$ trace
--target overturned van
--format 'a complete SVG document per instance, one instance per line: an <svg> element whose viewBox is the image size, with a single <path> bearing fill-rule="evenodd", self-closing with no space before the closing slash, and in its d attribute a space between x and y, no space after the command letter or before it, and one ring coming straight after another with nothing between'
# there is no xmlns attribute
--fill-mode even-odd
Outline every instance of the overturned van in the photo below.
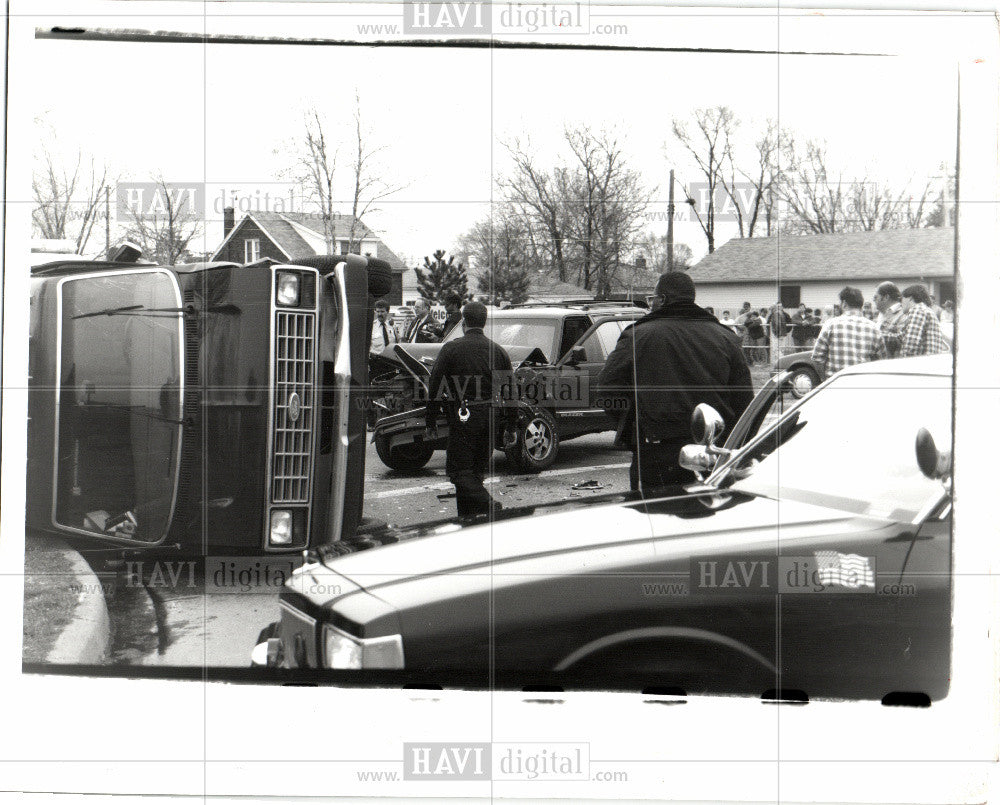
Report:
<svg viewBox="0 0 1000 805"><path fill-rule="evenodd" d="M100 262L66 259L35 266L31 273L27 511L28 531L130 548L173 548L187 553L296 551L352 534L361 518L364 447L363 397L365 393L370 279L376 294L388 283L389 267L378 261L350 255L310 258L291 266L266 260L246 265L216 262L166 267L135 262Z"/></svg>

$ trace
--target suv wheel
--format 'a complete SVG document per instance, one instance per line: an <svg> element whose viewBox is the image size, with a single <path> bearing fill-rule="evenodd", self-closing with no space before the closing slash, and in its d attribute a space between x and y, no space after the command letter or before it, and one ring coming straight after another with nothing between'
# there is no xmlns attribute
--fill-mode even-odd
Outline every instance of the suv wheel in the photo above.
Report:
<svg viewBox="0 0 1000 805"><path fill-rule="evenodd" d="M518 421L516 432L517 437L513 446L505 450L508 460L521 472L535 473L547 468L554 463L558 450L559 440L555 419L548 411L537 409Z"/></svg>
<svg viewBox="0 0 1000 805"><path fill-rule="evenodd" d="M382 462L391 469L399 471L416 471L424 467L429 461L433 455L435 449L430 445L419 442L403 445L390 449L388 437L378 434L375 438L376 452Z"/></svg>

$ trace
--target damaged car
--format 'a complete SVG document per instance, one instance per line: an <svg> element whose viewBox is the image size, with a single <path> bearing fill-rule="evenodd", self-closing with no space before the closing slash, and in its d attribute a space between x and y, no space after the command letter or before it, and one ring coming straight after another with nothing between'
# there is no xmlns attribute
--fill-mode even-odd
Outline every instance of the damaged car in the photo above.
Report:
<svg viewBox="0 0 1000 805"><path fill-rule="evenodd" d="M597 380L623 329L647 312L632 305L588 305L523 307L489 312L485 334L507 351L515 370L513 388L507 390L504 403L517 406L518 412L515 443L504 448L500 431L496 435L496 447L503 450L517 471L535 473L554 464L562 441L584 435L612 430L616 427L597 397ZM426 465L435 451L446 447L448 426L443 413L438 422L438 440L424 441L424 408L431 369L441 344L394 344L377 356L372 380L374 403L383 415L375 423L373 438L378 456L387 467L400 471L416 471ZM445 341L461 337L461 328L454 328Z"/></svg>

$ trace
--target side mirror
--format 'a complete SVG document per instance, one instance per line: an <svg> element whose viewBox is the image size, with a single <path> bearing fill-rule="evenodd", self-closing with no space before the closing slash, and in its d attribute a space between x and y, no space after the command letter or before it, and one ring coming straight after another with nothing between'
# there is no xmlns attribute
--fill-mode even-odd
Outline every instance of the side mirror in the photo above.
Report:
<svg viewBox="0 0 1000 805"><path fill-rule="evenodd" d="M692 415L691 427L693 437L700 445L711 446L721 434L725 428L725 424L723 418L714 408L702 402L696 406Z"/></svg>
<svg viewBox="0 0 1000 805"><path fill-rule="evenodd" d="M926 428L920 428L917 434L915 442L915 448L917 463L922 473L930 479L939 479L945 477L951 472L952 451L940 451L937 447L932 435Z"/></svg>
<svg viewBox="0 0 1000 805"><path fill-rule="evenodd" d="M251 656L251 667L279 667L283 660L283 650L280 638L269 638L264 642L257 644L252 651Z"/></svg>
<svg viewBox="0 0 1000 805"><path fill-rule="evenodd" d="M709 454L705 446L698 444L693 444L682 447L679 456L679 465L683 468L696 473L701 477L701 474L710 472L713 468L716 461L716 457Z"/></svg>
<svg viewBox="0 0 1000 805"><path fill-rule="evenodd" d="M566 364L574 366L587 361L586 349L582 347L576 347L571 350Z"/></svg>

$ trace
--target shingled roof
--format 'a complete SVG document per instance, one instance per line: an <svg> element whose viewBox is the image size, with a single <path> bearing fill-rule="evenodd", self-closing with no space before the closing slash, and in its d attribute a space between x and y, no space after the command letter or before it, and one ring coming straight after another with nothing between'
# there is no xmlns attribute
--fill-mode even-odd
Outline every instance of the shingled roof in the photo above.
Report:
<svg viewBox="0 0 1000 805"><path fill-rule="evenodd" d="M313 256L322 253L316 246L318 240L324 239L324 222L317 214L299 212L252 211L232 229L233 234L247 218L256 222L260 227L291 260ZM377 236L364 222L359 220L355 238L378 241L374 256L387 261L393 269L400 270L406 269L403 261L387 246ZM354 216L347 214L336 214L332 221L335 239L349 238ZM296 227L306 230L305 236Z"/></svg>
<svg viewBox="0 0 1000 805"><path fill-rule="evenodd" d="M954 273L954 228L922 228L811 235L783 235L778 237L731 239L687 271L697 284L767 281L805 281L947 277Z"/></svg>

